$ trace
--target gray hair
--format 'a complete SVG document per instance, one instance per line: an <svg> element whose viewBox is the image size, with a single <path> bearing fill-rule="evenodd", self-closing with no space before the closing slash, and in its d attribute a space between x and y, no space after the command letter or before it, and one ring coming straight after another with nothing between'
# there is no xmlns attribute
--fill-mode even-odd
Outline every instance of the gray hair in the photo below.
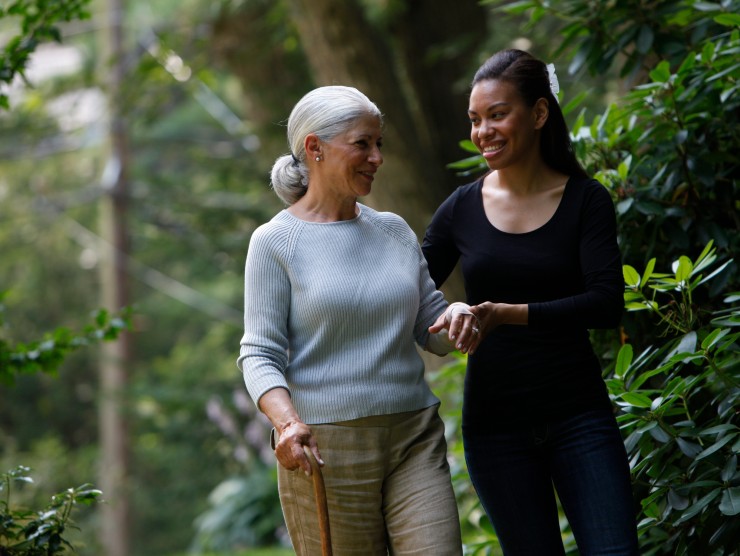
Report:
<svg viewBox="0 0 740 556"><path fill-rule="evenodd" d="M306 164L305 138L310 134L315 134L322 141L327 142L351 128L355 121L367 115L377 116L382 121L382 115L378 107L356 88L344 86L323 86L315 89L306 94L294 107L288 119L287 137L291 152L277 158L271 170L271 184L277 196L288 205L292 205L306 193L308 185L308 168Z"/></svg>

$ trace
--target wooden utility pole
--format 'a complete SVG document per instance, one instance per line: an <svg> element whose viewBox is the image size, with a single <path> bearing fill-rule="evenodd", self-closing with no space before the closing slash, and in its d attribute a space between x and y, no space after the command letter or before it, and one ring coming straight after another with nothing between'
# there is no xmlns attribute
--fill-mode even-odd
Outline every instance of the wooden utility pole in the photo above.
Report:
<svg viewBox="0 0 740 556"><path fill-rule="evenodd" d="M126 73L123 38L124 0L107 0L107 23L101 37L101 74L106 85L108 98L109 134L107 160L101 181L100 234L104 241L105 256L101 257L101 286L103 306L112 313L130 304L128 286L129 277L127 267L129 250L127 229L128 181L129 154L127 125L121 95ZM100 483L103 493L101 541L106 556L128 556L130 552L130 489L129 485L130 451L127 421L129 411L128 396L128 369L131 358L131 335L124 330L115 341L102 343L100 371L99 427L101 456Z"/></svg>

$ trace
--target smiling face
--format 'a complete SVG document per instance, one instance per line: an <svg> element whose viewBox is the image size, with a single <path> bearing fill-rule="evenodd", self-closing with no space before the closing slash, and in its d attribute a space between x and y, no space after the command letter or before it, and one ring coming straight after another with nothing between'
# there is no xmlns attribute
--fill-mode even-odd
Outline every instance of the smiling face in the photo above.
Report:
<svg viewBox="0 0 740 556"><path fill-rule="evenodd" d="M316 166L315 171L322 184L336 195L352 197L361 197L369 194L377 170L384 161L381 153L382 141L382 132L380 119L372 114L360 118L347 130L327 142L320 142L321 160Z"/></svg>
<svg viewBox="0 0 740 556"><path fill-rule="evenodd" d="M539 132L547 118L547 100L539 99L532 108L526 104L514 85L506 81L494 79L477 82L471 92L468 112L471 123L471 140L483 155L489 167L498 170L515 164L532 162L539 154Z"/></svg>

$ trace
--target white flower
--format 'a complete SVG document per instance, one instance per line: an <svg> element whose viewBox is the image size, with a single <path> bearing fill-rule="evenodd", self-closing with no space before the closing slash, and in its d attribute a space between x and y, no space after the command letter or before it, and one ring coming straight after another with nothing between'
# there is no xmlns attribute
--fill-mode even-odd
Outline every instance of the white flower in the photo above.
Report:
<svg viewBox="0 0 740 556"><path fill-rule="evenodd" d="M555 70L555 65L551 63L546 65L547 71L548 71L550 87L554 97L558 100L558 94L560 89L559 86L559 82Z"/></svg>

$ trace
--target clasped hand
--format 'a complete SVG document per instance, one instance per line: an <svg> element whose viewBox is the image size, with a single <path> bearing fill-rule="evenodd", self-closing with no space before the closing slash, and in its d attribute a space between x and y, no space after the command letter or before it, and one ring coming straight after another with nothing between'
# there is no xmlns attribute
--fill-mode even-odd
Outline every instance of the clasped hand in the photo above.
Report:
<svg viewBox="0 0 740 556"><path fill-rule="evenodd" d="M446 311L439 316L435 322L429 329L430 334L436 334L444 330L448 330L448 338L452 345L461 352L472 354L478 346L482 338L478 317L472 312L467 304L459 302L451 303Z"/></svg>

